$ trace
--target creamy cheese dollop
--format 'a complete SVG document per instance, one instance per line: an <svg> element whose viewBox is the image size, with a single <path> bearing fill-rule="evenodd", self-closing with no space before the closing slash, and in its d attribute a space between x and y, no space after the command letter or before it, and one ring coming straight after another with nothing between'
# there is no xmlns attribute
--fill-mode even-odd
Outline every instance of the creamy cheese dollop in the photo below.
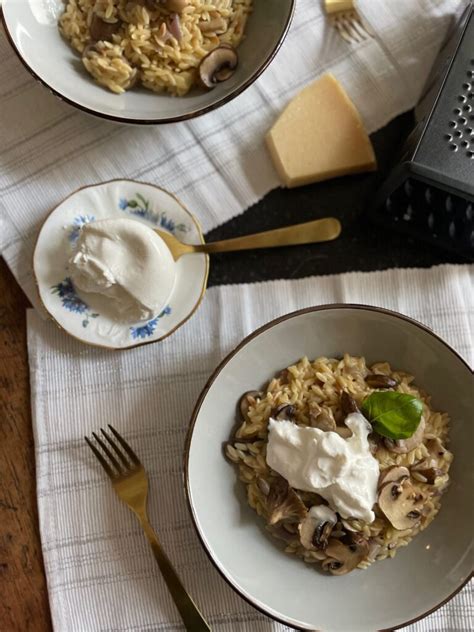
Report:
<svg viewBox="0 0 474 632"><path fill-rule="evenodd" d="M353 434L345 440L335 432L300 426L290 421L269 420L269 433L266 459L269 466L287 480L291 487L304 491L315 492L327 500L331 508L343 518L358 518L370 524L375 518L372 508L376 501L379 466L378 461L371 454L367 437L372 427L361 413L350 413L344 422Z"/></svg>
<svg viewBox="0 0 474 632"><path fill-rule="evenodd" d="M152 319L165 307L173 288L176 273L174 260L164 241L150 228L135 220L124 218L112 218L92 222L82 227L76 247L69 261L71 280L77 288L87 293L97 293L109 298L113 312L118 321L134 322Z"/></svg>

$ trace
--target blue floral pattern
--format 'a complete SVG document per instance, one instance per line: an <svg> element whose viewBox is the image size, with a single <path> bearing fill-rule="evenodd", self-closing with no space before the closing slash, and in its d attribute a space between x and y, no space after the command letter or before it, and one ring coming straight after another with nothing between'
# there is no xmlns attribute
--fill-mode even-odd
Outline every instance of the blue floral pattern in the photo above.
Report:
<svg viewBox="0 0 474 632"><path fill-rule="evenodd" d="M185 233L189 231L189 227L182 223L177 223L172 219L168 217L165 211L155 211L151 209L149 201L138 192L133 199L120 198L118 204L119 209L131 215L148 221L157 227L163 228L173 234L177 232Z"/></svg>
<svg viewBox="0 0 474 632"><path fill-rule="evenodd" d="M172 310L168 305L160 314L153 319L147 322L146 324L132 327L130 328L132 339L144 339L153 335L157 326L159 320L165 316L170 314Z"/></svg>
<svg viewBox="0 0 474 632"><path fill-rule="evenodd" d="M57 294L59 297L64 308L71 312L82 315L83 319L81 324L84 328L88 326L91 318L92 319L98 318L100 314L91 312L88 304L81 299L77 294L73 284L70 278L66 277L64 280L52 286L52 293Z"/></svg>
<svg viewBox="0 0 474 632"><path fill-rule="evenodd" d="M68 236L69 241L74 245L79 237L81 229L84 225L94 221L96 216L90 215L80 215L75 217L73 221L71 226L71 230Z"/></svg>

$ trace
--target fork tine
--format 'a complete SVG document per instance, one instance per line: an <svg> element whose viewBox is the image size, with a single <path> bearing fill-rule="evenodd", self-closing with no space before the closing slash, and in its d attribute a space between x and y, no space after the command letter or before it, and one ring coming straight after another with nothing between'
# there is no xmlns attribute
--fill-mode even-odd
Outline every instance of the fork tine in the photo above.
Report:
<svg viewBox="0 0 474 632"><path fill-rule="evenodd" d="M122 452L117 446L116 444L105 431L103 428L100 428L101 432L105 438L111 446L126 468L130 468L130 465L126 458Z"/></svg>
<svg viewBox="0 0 474 632"><path fill-rule="evenodd" d="M119 474L122 474L123 470L122 466L120 464L112 453L107 446L97 434L93 432L92 434L93 436L114 466Z"/></svg>
<svg viewBox="0 0 474 632"><path fill-rule="evenodd" d="M119 442L131 460L135 465L140 466L141 464L137 456L129 445L113 427L108 423L108 427L113 434Z"/></svg>
<svg viewBox="0 0 474 632"><path fill-rule="evenodd" d="M86 435L84 438L86 442L98 460L105 471L110 478L115 478L115 474L107 462L102 455L89 439Z"/></svg>

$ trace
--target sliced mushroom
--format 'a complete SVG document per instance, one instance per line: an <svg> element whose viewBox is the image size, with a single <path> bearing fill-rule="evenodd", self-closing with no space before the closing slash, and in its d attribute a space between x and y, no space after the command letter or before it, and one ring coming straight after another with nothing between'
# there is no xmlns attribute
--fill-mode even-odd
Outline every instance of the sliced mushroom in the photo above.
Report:
<svg viewBox="0 0 474 632"><path fill-rule="evenodd" d="M268 524L273 525L285 519L289 519L299 521L306 516L307 510L304 504L300 498L283 477L279 476L271 480L269 493L267 497Z"/></svg>
<svg viewBox="0 0 474 632"><path fill-rule="evenodd" d="M367 555L369 551L369 542L359 534L352 534L348 544L343 543L341 540L334 539L330 539L325 551L327 558L323 561L322 566L324 570L329 572L334 575L343 575L353 570Z"/></svg>
<svg viewBox="0 0 474 632"><path fill-rule="evenodd" d="M110 41L115 33L120 29L121 25L121 21L112 22L108 22L104 20L100 17L97 14L93 13L89 29L90 35L92 41Z"/></svg>
<svg viewBox="0 0 474 632"><path fill-rule="evenodd" d="M393 466L383 470L380 474L378 484L379 489L384 485L390 482L396 481L400 482L404 479L409 478L410 473L407 467L401 466Z"/></svg>
<svg viewBox="0 0 474 632"><path fill-rule="evenodd" d="M371 374L366 376L365 380L368 386L375 389L384 389L395 388L398 384L397 380L393 378L386 375L380 374Z"/></svg>
<svg viewBox="0 0 474 632"><path fill-rule="evenodd" d="M347 391L343 391L341 395L341 407L342 411L345 416L355 412L360 412L359 408L355 400Z"/></svg>
<svg viewBox="0 0 474 632"><path fill-rule="evenodd" d="M439 438L435 437L436 438L431 438L426 441L426 447L429 452L435 457L443 457L447 450L444 446Z"/></svg>
<svg viewBox="0 0 474 632"><path fill-rule="evenodd" d="M288 369L284 369L280 371L279 371L275 377L276 379L280 381L281 384L288 384L290 380L291 375Z"/></svg>
<svg viewBox="0 0 474 632"><path fill-rule="evenodd" d="M328 543L332 531L337 522L337 516L335 512L326 505L318 505L312 507L307 514L305 518L299 525L300 540L303 546L308 550L321 549L325 549Z"/></svg>
<svg viewBox="0 0 474 632"><path fill-rule="evenodd" d="M146 0L146 3L149 8L153 10L161 7L171 12L181 13L185 9L188 4L188 0Z"/></svg>
<svg viewBox="0 0 474 632"><path fill-rule="evenodd" d="M172 12L180 13L185 9L188 4L188 0L164 0L163 4L166 9Z"/></svg>
<svg viewBox="0 0 474 632"><path fill-rule="evenodd" d="M435 467L431 467L426 469L416 469L413 474L414 478L417 478L417 474L422 476L424 480L421 482L426 482L427 484L432 485L436 483L436 479L444 475L444 472L440 469Z"/></svg>
<svg viewBox="0 0 474 632"><path fill-rule="evenodd" d="M217 84L230 78L234 73L238 63L238 56L236 50L232 47L228 45L220 45L207 54L201 61L198 69L201 82L208 89L214 88Z"/></svg>
<svg viewBox="0 0 474 632"><path fill-rule="evenodd" d="M407 478L402 481L394 482L389 482L382 487L379 494L378 501L380 509L395 529L400 530L408 529L417 525L422 515L422 508L424 500L423 494L416 489Z"/></svg>
<svg viewBox="0 0 474 632"><path fill-rule="evenodd" d="M310 411L309 415L310 425L321 430L326 431L336 431L336 423L332 412L330 408L317 406Z"/></svg>
<svg viewBox="0 0 474 632"><path fill-rule="evenodd" d="M394 440L387 438L384 439L385 446L392 452L399 454L404 454L409 452L419 446L422 441L425 428L425 423L423 415L416 430L412 436L406 439L398 440Z"/></svg>
<svg viewBox="0 0 474 632"><path fill-rule="evenodd" d="M256 400L262 398L262 393L258 391L248 391L242 395L238 403L238 410L243 421L248 420L248 413L250 405L254 404Z"/></svg>
<svg viewBox="0 0 474 632"><path fill-rule="evenodd" d="M346 439L347 439L353 435L352 431L346 426L337 426L334 430L334 432L338 434L341 438Z"/></svg>
<svg viewBox="0 0 474 632"><path fill-rule="evenodd" d="M287 404L282 404L273 410L271 414L272 418L279 421L287 420L292 421L295 416L295 409L293 405Z"/></svg>

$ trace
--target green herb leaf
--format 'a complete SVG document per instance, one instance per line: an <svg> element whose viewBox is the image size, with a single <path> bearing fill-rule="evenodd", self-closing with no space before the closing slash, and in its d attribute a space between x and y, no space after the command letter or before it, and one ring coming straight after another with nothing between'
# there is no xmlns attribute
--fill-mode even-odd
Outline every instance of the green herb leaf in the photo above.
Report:
<svg viewBox="0 0 474 632"><path fill-rule="evenodd" d="M373 393L365 399L362 405L362 412L371 423L375 431L381 435L396 440L405 439L411 437L416 430L420 422L423 409L423 403L418 399L411 395L390 391L378 391Z"/></svg>

